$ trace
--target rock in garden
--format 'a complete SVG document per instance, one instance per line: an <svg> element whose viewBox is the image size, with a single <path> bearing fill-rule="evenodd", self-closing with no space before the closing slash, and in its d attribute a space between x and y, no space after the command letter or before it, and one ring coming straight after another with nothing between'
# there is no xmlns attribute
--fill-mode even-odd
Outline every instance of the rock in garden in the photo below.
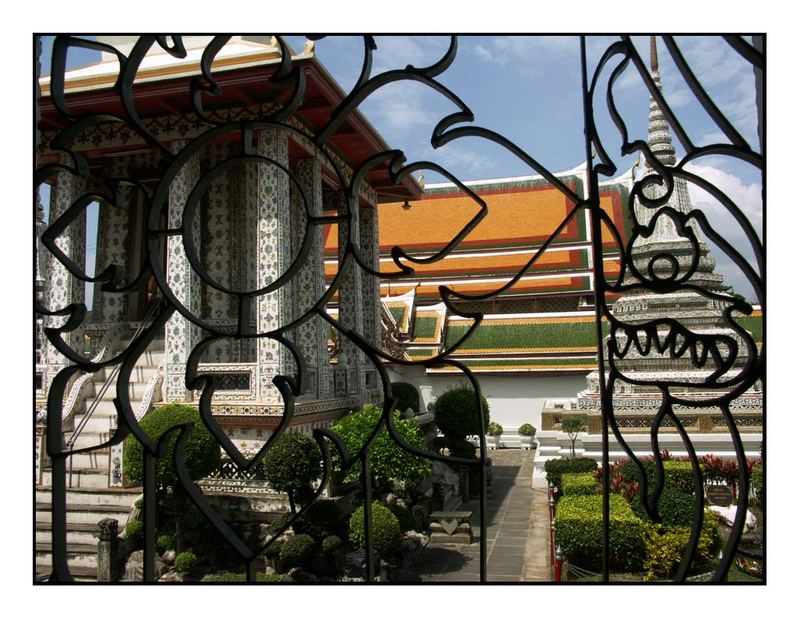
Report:
<svg viewBox="0 0 800 619"><path fill-rule="evenodd" d="M122 581L126 581L143 582L143 550L138 550L131 553L125 562L122 571ZM154 576L157 580L169 570L160 557L156 555L154 563L155 565Z"/></svg>

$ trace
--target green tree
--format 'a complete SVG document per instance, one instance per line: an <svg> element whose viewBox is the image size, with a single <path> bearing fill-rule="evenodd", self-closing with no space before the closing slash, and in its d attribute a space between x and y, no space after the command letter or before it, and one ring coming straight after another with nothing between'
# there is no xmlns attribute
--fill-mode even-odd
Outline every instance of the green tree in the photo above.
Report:
<svg viewBox="0 0 800 619"><path fill-rule="evenodd" d="M151 440L156 442L168 431L176 426L188 423L194 424L185 443L184 461L191 480L197 480L210 474L220 466L220 448L214 437L202 422L199 411L193 407L176 403L157 408L143 417L140 423L142 429ZM159 501L163 504L171 503L174 513L179 514L176 518L176 544L178 552L182 552L185 546L183 519L189 508L189 499L178 479L174 464L174 453L178 432L174 432L168 440L165 456L157 460L155 466L155 481ZM128 481L134 484L143 483L143 446L132 436L124 443L123 470Z"/></svg>
<svg viewBox="0 0 800 619"><path fill-rule="evenodd" d="M438 397L434 404L433 409L436 425L445 436L449 438L463 440L468 436L481 434L475 392L469 385L460 385L450 388ZM488 403L483 396L481 400L484 423L484 428L487 428L490 420Z"/></svg>
<svg viewBox="0 0 800 619"><path fill-rule="evenodd" d="M562 418L561 422L562 430L567 433L571 441L571 457L575 458L575 444L578 433L586 430L588 426L588 418L584 415L567 415Z"/></svg>
<svg viewBox="0 0 800 619"><path fill-rule="evenodd" d="M394 479L410 482L416 482L431 472L430 461L405 450L393 439L384 424L370 447L370 469L376 482L381 485L387 485ZM362 409L352 412L334 424L331 430L342 438L346 445L352 456L361 449L379 422L382 410L373 404L365 404ZM414 419L402 419L398 410L393 412L393 423L398 433L410 446L425 450L425 442ZM355 465L346 478L351 480L357 478L359 473L359 468ZM341 466L338 454L334 451L334 465Z"/></svg>
<svg viewBox="0 0 800 619"><path fill-rule="evenodd" d="M280 436L270 448L265 456L262 464L266 479L275 490L287 493L292 513L296 513L296 502L308 499L313 492L312 485L321 475L322 471L320 450L313 438L296 432L286 432Z"/></svg>

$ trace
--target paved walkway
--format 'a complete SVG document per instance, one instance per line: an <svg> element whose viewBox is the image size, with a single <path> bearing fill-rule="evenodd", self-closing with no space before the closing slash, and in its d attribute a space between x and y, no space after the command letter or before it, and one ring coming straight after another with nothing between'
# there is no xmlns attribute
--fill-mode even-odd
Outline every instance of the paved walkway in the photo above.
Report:
<svg viewBox="0 0 800 619"><path fill-rule="evenodd" d="M493 481L492 486L493 497L487 500L487 580L491 582L550 581L547 493L545 489L531 489L533 452L514 449L491 451ZM408 580L420 582L479 582L479 542L469 545L429 545L409 569ZM478 505L476 501L462 505L462 509L473 510L473 536L480 535Z"/></svg>

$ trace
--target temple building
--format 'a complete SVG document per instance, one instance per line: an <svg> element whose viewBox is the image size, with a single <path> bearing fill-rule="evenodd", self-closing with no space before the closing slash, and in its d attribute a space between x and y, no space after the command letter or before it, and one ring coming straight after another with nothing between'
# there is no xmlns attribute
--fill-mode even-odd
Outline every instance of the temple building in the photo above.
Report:
<svg viewBox="0 0 800 619"><path fill-rule="evenodd" d="M376 372L349 340L332 355L328 345L332 325L318 314L300 322L327 293L323 235L340 235L342 248L350 244L377 270L378 204L385 199L418 199L421 189L412 178L394 183L385 164L372 166L358 185L351 177L360 164L389 147L359 112L354 111L323 140L310 139L326 127L345 95L314 56L312 41L292 57L292 74L280 76L282 51L274 38L234 36L213 58L210 74L203 71L200 58L212 37L184 37L187 55L180 59L154 41L139 65L128 106L115 88L121 67L112 48L105 48L101 62L40 79L38 171L49 190L48 226L41 237L37 275L44 312L70 311L85 302L90 307L77 328L65 324L65 314L44 316L37 354L37 409L43 411L54 379L71 363L43 334L53 330L72 351L96 362L110 360L150 327L162 308L160 288L165 288L176 310L141 355L132 371L128 397L138 420L158 402L198 402L202 392L189 387L189 373L217 376L211 406L215 421L241 453L253 453L262 446L284 416L288 385L275 377L296 375L298 354L304 370L292 408L291 427L304 432L329 425L350 410L378 397ZM123 490L121 444L70 457L67 521L95 523L110 513L124 523L136 493ZM112 364L94 373L74 373L65 391L62 417L66 450L102 445L113 434L117 419L115 404L117 368ZM337 323L378 347L382 338L378 280L348 259L341 262ZM51 472L44 448L45 425L37 430L37 506L38 564L47 565ZM132 55L137 37L99 36L96 41ZM294 323L283 341L264 335ZM90 513L89 505L115 505L118 512ZM72 567L92 571L92 556ZM305 92L300 103L293 99L292 86ZM219 92L208 96L211 75ZM94 273L86 268L89 254L94 256Z"/></svg>
<svg viewBox="0 0 800 619"><path fill-rule="evenodd" d="M479 327L447 357L465 364L480 381L482 393L490 404L492 419L503 425L505 446L519 445L518 427L527 422L535 425L540 446L536 456L536 475L542 479L544 461L570 453L570 441L559 422L568 413L588 414L588 432L580 434L578 452L600 459L602 449L591 228L584 210L571 215L574 202L552 181L538 176L465 182L472 196L451 183L426 185L420 201L394 201L379 206L381 262L384 272L393 270L392 248L397 245L411 254L430 255L444 247L479 210L474 194L487 202L487 217L441 261L415 265L415 274L382 281L381 296L397 354L416 364L390 363L393 380L415 384L426 406L450 386L467 380L455 366L423 364L460 341L475 321L470 312L484 313ZM647 387L616 382L614 405L621 431L630 435L634 451L650 453L650 430L661 400L652 383L702 383L712 374L716 353L685 349L676 359L648 344L645 353L636 345L623 346L636 336L618 331L613 336L625 353L615 366L628 378L651 383ZM660 294L635 288L621 295L611 291L604 296L616 319L632 328L664 318L675 319L691 333L720 337L714 346L725 359L731 338L737 342L738 355L725 376L730 379L743 369L746 357L760 353L763 326L760 306L747 315L734 311L733 321L752 336L758 351L748 351L745 340L725 322L724 311L730 304L689 291ZM664 214L655 222L653 235L635 240L631 251L638 273L646 273L652 260L658 278L681 277L697 258L697 268L687 283L721 295L728 291L697 225L691 219L688 225L697 240L697 247L677 229L673 219ZM697 397L697 407L677 408L683 427L696 439L697 452L734 455L726 420L718 409L703 408L703 401L723 391L687 386L677 391L685 398ZM631 239L632 217L641 225L648 225L653 212L635 199L631 210L628 199L635 181L654 171L650 165L635 166L617 178L600 184L600 201L626 246ZM760 382L734 401L734 415L748 456L759 457L762 435L762 396ZM650 98L649 146L662 164L672 166L677 162L668 124L654 99ZM609 282L620 275L619 248L606 228L603 233L603 273ZM556 180L585 198L586 165L555 175ZM686 180L679 178L668 204L678 214L692 209ZM685 453L685 446L667 418L661 440L662 448L678 454ZM472 298L451 297L457 312L448 310L440 295L440 285ZM661 88L656 54L652 49L652 77ZM648 185L644 194L653 199L660 195L658 186ZM637 279L628 268L622 283L631 287ZM612 439L612 458L626 455ZM326 246L329 263L334 265L335 247ZM662 324L658 334L666 341L669 329ZM602 328L608 342L610 326L603 318ZM697 368L698 353L706 367Z"/></svg>

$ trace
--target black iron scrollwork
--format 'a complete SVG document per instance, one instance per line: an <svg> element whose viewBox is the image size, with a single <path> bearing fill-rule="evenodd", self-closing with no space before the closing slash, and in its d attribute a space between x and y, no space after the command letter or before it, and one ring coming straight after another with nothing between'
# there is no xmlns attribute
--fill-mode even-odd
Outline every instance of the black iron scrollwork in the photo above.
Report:
<svg viewBox="0 0 800 619"><path fill-rule="evenodd" d="M751 224L732 200L713 184L686 169L687 164L706 154L728 155L763 169L763 156L751 148L717 107L692 72L673 37L663 37L667 49L688 86L731 143L694 146L628 36L609 46L591 77L582 40L584 122L587 162L596 151L599 162L591 164L585 198L506 137L472 123L475 116L465 102L437 79L453 63L459 45L453 36L444 55L428 67L409 66L373 75L372 56L378 43L366 35L359 79L322 125L312 129L290 122L306 98L307 77L280 36L275 38L278 62L262 66L270 94L248 113L224 115L216 104L228 89L211 65L231 37L215 36L203 49L199 75L190 79L188 97L193 108L192 130L179 140L165 138L139 109L134 84L148 50L157 45L176 60L188 56L182 36L141 36L127 56L112 46L69 36L55 37L50 96L63 125L47 147L66 156L63 162L43 164L35 173L35 188L56 177L94 182L51 220L41 242L75 280L101 283L104 291L127 292L142 286L151 273L164 299L153 322L118 354L101 361L86 359L68 339L85 320L87 307L79 302L50 307L40 303L36 310L51 321L45 331L49 343L66 358L65 366L50 383L47 407L47 450L53 461L53 581L72 581L66 558L66 461L72 455L119 444L128 437L143 444L145 453L145 578L153 575L155 505L153 463L164 455L165 437L157 444L144 433L132 408L129 391L131 373L137 361L173 316L181 315L203 336L185 353L185 388L199 392L201 418L236 468L252 476L276 441L289 427L308 382L308 363L292 334L311 320L331 327L339 351L347 342L373 366L380 378L382 416L360 451L350 454L342 439L330 430L317 429L312 432L325 465L320 485L282 529L255 548L240 537L216 512L188 474L183 456L188 428L177 428L176 470L186 494L226 541L253 579L255 561L318 499L331 476L331 455L335 449L345 472L359 465L367 524L371 502L370 448L383 427L404 450L426 458L477 469L480 480L480 525L486 531L486 429L481 415L479 454L475 460L422 450L406 442L395 426L392 413L397 403L384 362L428 368L451 366L472 386L480 409L481 385L469 367L451 356L479 327L484 314L460 310L456 302L486 300L515 286L581 211L591 214L602 408L605 488L609 488L608 440L610 430L642 472L644 508L655 520L664 479L657 432L668 423L680 433L694 469L696 505L693 535L676 578L684 580L695 554L703 517L703 487L697 453L675 410L677 406L718 407L726 421L739 464L741 492L733 531L715 576L719 580L727 571L743 529L748 483L743 446L731 410L732 402L764 377L764 353L734 318L734 312L749 314L751 305L697 282L706 251L697 230L721 248L742 270L765 308L763 246ZM459 111L440 120L430 136L434 148L475 136L505 149L543 177L572 204L568 213L521 269L495 290L473 296L441 285L439 292L450 313L473 320L463 336L430 359L413 360L383 347L325 310L336 294L342 294L349 268L389 280L413 273L415 267L447 257L486 216L488 204L449 170L431 161L408 162L398 150L379 151L351 171L336 157L333 138L367 97L385 85L402 81L417 82L446 97ZM200 200L218 176L245 166L267 166L281 171L300 196L303 231L296 248L271 276L249 287L219 280L199 254L197 232ZM359 193L371 170L385 165L394 184L426 169L446 177L479 206L476 215L435 253L420 257L399 246L392 249L393 271L383 271L363 254L357 235ZM215 419L211 403L221 380L201 368L204 352L225 337L257 344L273 341L294 370L271 378L283 401L281 418L272 435L254 455L245 455ZM93 277L60 248L58 240L95 200L124 209L123 188L138 190L147 212L147 251L139 274L123 282L121 265L111 264ZM107 442L90 448L63 450L62 403L72 375L120 365L115 394L118 426ZM595 99L600 93L600 72L615 63L606 91L607 108L622 137L622 154L641 153L649 173L634 183L627 206L636 225L626 246L610 217L600 208L598 181L616 172L595 125ZM614 83L631 64L687 153L678 161L666 159L643 140L632 140L614 101ZM719 305L722 328L718 334L697 333L673 318L631 323L613 310L608 297L643 291L664 296L685 290ZM299 277L323 228L339 230L337 273L311 302L284 321L257 322L259 303ZM113 109L71 114L64 80L67 49L75 45L111 53L119 62ZM648 489L645 472L615 420L612 395L618 382L650 387L663 399L652 426L652 446L657 465L656 489ZM102 176L72 143L81 133L100 128L110 135L122 128L151 150L157 179ZM259 136L273 131L291 135L334 172L342 195L336 212L319 212L296 172L270 153ZM670 201L686 183L694 183L718 199L743 229L757 258L755 270L710 224L701 211L679 212ZM206 289L223 296L236 315L224 326L202 315L187 297L175 290L162 256L173 247L182 247L193 275ZM650 358L673 360L687 356L692 368L710 368L701 378L646 377L635 371L635 361ZM610 280L603 271L603 230L609 231L619 249L621 272ZM681 246L642 256L640 245L667 228ZM754 67L763 67L763 55L736 36L728 42ZM226 153L203 171L196 161L213 143L228 144ZM486 581L486 535L480 535L480 581ZM188 183L177 211L171 193L179 183ZM365 526L367 556L371 556L372 532ZM609 322L611 337L603 337L600 323ZM367 560L367 580L375 578L373 563ZM607 497L604 548L609 544ZM702 387L704 398L692 396Z"/></svg>

